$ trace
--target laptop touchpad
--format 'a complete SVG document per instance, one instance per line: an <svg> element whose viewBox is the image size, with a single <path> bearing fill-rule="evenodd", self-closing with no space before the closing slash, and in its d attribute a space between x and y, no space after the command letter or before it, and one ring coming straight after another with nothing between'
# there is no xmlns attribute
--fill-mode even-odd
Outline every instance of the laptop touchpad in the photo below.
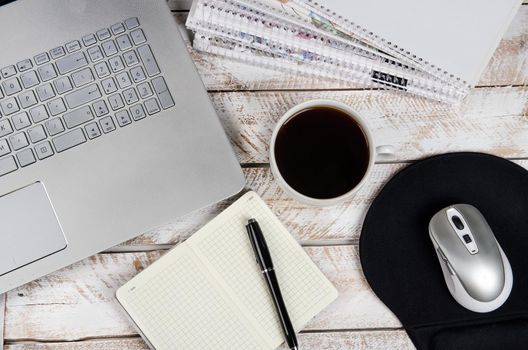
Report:
<svg viewBox="0 0 528 350"><path fill-rule="evenodd" d="M46 191L42 183L38 182L0 197L0 276L43 258L66 248L67 243Z"/></svg>

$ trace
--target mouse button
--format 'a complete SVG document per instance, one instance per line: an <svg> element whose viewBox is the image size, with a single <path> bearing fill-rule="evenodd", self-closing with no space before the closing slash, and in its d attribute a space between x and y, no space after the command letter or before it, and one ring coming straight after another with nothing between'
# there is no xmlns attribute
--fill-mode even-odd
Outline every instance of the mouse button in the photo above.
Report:
<svg viewBox="0 0 528 350"><path fill-rule="evenodd" d="M484 254L462 257L458 257L450 260L449 261L461 283L468 294L476 300L483 302L488 302L497 298L501 293L505 283L505 274L502 260L498 263Z"/></svg>

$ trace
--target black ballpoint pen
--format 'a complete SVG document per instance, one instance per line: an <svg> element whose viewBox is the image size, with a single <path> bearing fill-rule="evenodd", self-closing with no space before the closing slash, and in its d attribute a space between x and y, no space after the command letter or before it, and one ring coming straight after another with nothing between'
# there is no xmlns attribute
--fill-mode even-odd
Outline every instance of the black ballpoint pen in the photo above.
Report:
<svg viewBox="0 0 528 350"><path fill-rule="evenodd" d="M265 278L274 302L289 349L298 350L298 345L295 333L288 314L275 273L270 253L263 234L258 223L255 219L250 219L246 227L250 241L255 253L257 261Z"/></svg>

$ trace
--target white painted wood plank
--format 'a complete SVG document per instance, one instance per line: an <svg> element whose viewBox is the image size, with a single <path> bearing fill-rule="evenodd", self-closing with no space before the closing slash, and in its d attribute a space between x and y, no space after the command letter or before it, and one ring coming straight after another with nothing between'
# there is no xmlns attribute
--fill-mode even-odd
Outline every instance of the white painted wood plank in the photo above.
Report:
<svg viewBox="0 0 528 350"><path fill-rule="evenodd" d="M274 180L269 168L256 168L244 169L247 182L247 188L257 192L295 237L300 241L319 240L358 240L361 228L361 223L371 201L386 181L396 172L404 166L403 164L378 164L374 168L371 178L353 199L343 204L327 208L310 207L296 202L288 196L279 188ZM140 236L124 245L135 246L158 244L176 243L187 238L204 224L212 219L236 199L237 197L200 210L150 232Z"/></svg>
<svg viewBox="0 0 528 350"><path fill-rule="evenodd" d="M411 350L415 349L405 332L401 330L396 330L392 331L364 331L331 333L304 333L298 335L299 347L304 350L312 349L317 350L323 349L328 350L385 350L390 349L407 350ZM94 349L103 350L148 350L146 344L139 338L131 339L107 339L93 340L71 343L35 343L23 342L6 345L5 350L90 350ZM285 345L279 349L286 350Z"/></svg>
<svg viewBox="0 0 528 350"><path fill-rule="evenodd" d="M93 257L37 280L8 293L6 306L5 339L9 342L27 339L46 341L67 341L98 337L127 337L137 334L114 300L115 290L160 256L159 252L141 253L102 254ZM380 302L370 289L362 274L356 246L334 246L330 247L311 247L305 248L308 254L339 291L339 298L309 323L306 329L315 331L322 330L343 330L373 328L397 328L401 326L399 322L389 310Z"/></svg>
<svg viewBox="0 0 528 350"><path fill-rule="evenodd" d="M356 83L291 74L271 69L261 68L212 55L202 53L191 50L189 39L188 46L199 71L206 86L209 90L259 90L312 89L344 89L359 88L363 86ZM528 6L522 6L505 35L479 81L478 86L519 85L524 85L528 80L528 46L524 44L528 37ZM185 30L186 13L175 14L175 18L182 30Z"/></svg>
<svg viewBox="0 0 528 350"><path fill-rule="evenodd" d="M339 241L344 240L357 243L361 231L363 219L372 201L385 183L398 171L407 164L380 164L375 166L370 179L352 200L336 206L325 208L319 208L311 207L298 203L283 193L274 181L269 169L264 168L250 169L245 169L245 174L248 181L247 187L257 192L292 234L300 241L306 241L327 243L333 240ZM185 239L217 215L233 201L227 200L219 204L211 206L186 216L152 231L139 236L135 239L123 244L121 249L138 249L133 246L141 247L146 245L175 243ZM516 161L515 162L528 169L528 160Z"/></svg>
<svg viewBox="0 0 528 350"><path fill-rule="evenodd" d="M395 92L381 91L315 91L247 92L214 93L210 95L220 118L241 163L268 163L269 141L277 121L288 109L304 101L321 98L337 100L346 103L363 115L370 126L377 144L392 144L396 151L396 160L401 161L413 160L440 153L459 151L476 151L487 152L502 156L515 158L528 157L528 124L526 118L528 88L523 87L476 88L461 106L455 107Z"/></svg>

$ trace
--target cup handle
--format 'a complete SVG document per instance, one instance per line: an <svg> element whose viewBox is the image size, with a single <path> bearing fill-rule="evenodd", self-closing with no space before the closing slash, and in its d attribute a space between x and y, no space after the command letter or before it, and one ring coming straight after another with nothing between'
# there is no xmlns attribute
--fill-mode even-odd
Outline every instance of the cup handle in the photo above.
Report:
<svg viewBox="0 0 528 350"><path fill-rule="evenodd" d="M396 150L395 152L395 147L391 145L381 145L376 147L376 149L377 159L382 160L391 160L395 158Z"/></svg>

